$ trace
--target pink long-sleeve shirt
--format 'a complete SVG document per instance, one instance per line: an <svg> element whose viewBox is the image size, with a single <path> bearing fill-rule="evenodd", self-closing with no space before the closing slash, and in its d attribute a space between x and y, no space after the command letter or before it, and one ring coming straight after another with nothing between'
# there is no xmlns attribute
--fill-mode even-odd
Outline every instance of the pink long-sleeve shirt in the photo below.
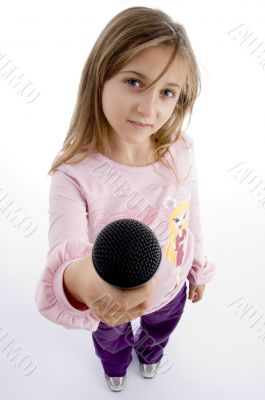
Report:
<svg viewBox="0 0 265 400"><path fill-rule="evenodd" d="M49 199L49 231L48 236L49 246L46 263L39 279L35 294L35 299L39 312L48 319L67 328L95 331L100 322L89 307L76 301L66 289L63 283L63 274L66 267L71 263L89 254L92 250L95 239L104 226L117 219L130 218L143 222L153 230L160 244L162 251L162 260L156 273L157 281L157 288L151 300L150 307L146 310L145 315L158 310L171 301L179 292L187 279L191 284L206 284L214 277L216 268L214 264L204 253L199 204L199 197L193 140L186 132L171 147L164 157L172 164L171 154L175 161L177 174L180 181L178 186L174 174L159 161L144 167L134 167L116 162L99 153L95 153L76 164L61 164L51 176Z"/></svg>

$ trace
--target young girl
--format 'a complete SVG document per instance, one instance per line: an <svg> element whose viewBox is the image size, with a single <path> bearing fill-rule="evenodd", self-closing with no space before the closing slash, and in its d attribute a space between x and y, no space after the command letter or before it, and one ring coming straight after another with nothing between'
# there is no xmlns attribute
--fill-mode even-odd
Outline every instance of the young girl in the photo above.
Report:
<svg viewBox="0 0 265 400"><path fill-rule="evenodd" d="M215 273L215 265L204 255L200 217L198 189L193 140L182 129L184 118L191 113L199 90L200 82L198 67L191 45L184 27L160 10L144 7L131 7L117 14L107 25L98 38L87 59L81 77L76 106L65 141L49 172L51 176L49 203L50 228L47 261L37 286L35 299L40 313L53 322L68 328L77 328L91 331L96 354L100 358L110 390L116 391L123 390L126 378L126 371L132 359L133 347L139 359L142 376L146 378L154 378L162 358L164 349L183 312L186 300L187 279L189 283L189 299L194 303L202 299L206 283L212 280ZM94 270L91 255L94 241L103 227L113 221L122 218L132 218L143 222L152 228L158 239L162 250L162 260L154 278L143 287L128 291L123 291L113 287L102 280ZM140 326L134 337L130 321L140 316ZM118 304L118 309L114 312L112 307Z"/></svg>

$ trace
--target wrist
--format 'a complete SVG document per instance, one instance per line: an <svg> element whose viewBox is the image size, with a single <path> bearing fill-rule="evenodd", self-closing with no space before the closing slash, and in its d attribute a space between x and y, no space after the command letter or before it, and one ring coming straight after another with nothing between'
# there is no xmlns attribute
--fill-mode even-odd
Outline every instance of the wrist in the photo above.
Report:
<svg viewBox="0 0 265 400"><path fill-rule="evenodd" d="M84 283L84 273L86 269L86 258L74 262L66 267L63 276L63 285L65 293L69 300L75 300L73 301L84 305L85 303L84 299L82 295L82 283Z"/></svg>

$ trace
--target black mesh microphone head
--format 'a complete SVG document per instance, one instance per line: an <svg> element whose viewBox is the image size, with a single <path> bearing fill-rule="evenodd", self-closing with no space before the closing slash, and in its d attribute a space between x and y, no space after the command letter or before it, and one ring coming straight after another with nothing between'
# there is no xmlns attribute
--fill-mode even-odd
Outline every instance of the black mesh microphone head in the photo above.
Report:
<svg viewBox="0 0 265 400"><path fill-rule="evenodd" d="M119 288L133 288L142 285L152 278L160 265L162 254L161 248L155 235L151 229L143 223L133 219L120 219L112 222L107 225L101 230L96 239L92 249L92 260L97 272L103 280Z"/></svg>

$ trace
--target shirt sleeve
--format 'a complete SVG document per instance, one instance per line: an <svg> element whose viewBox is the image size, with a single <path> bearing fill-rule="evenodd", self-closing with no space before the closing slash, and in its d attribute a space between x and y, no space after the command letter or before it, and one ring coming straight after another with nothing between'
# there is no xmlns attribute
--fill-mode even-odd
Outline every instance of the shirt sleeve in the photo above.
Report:
<svg viewBox="0 0 265 400"><path fill-rule="evenodd" d="M190 138L191 142L191 146L189 150L190 154L191 166L191 192L190 205L189 228L193 234L194 240L194 256L191 268L187 277L190 283L194 285L198 285L205 284L212 280L215 274L216 270L216 266L204 252L204 248L202 232L202 228L200 212L200 202L198 185L196 164L194 148L194 143L192 138Z"/></svg>
<svg viewBox="0 0 265 400"><path fill-rule="evenodd" d="M35 301L39 311L44 317L55 323L71 329L86 329L92 331L96 330L99 322L87 305L80 303L71 296L64 285L63 280L63 274L66 267L71 263L86 256L91 252L93 245L89 240L88 233L88 223L87 219L88 209L84 194L79 181L70 174L65 166L61 165L55 170L51 176L49 199L49 231L48 235L49 247L46 263L38 282L35 293Z"/></svg>

